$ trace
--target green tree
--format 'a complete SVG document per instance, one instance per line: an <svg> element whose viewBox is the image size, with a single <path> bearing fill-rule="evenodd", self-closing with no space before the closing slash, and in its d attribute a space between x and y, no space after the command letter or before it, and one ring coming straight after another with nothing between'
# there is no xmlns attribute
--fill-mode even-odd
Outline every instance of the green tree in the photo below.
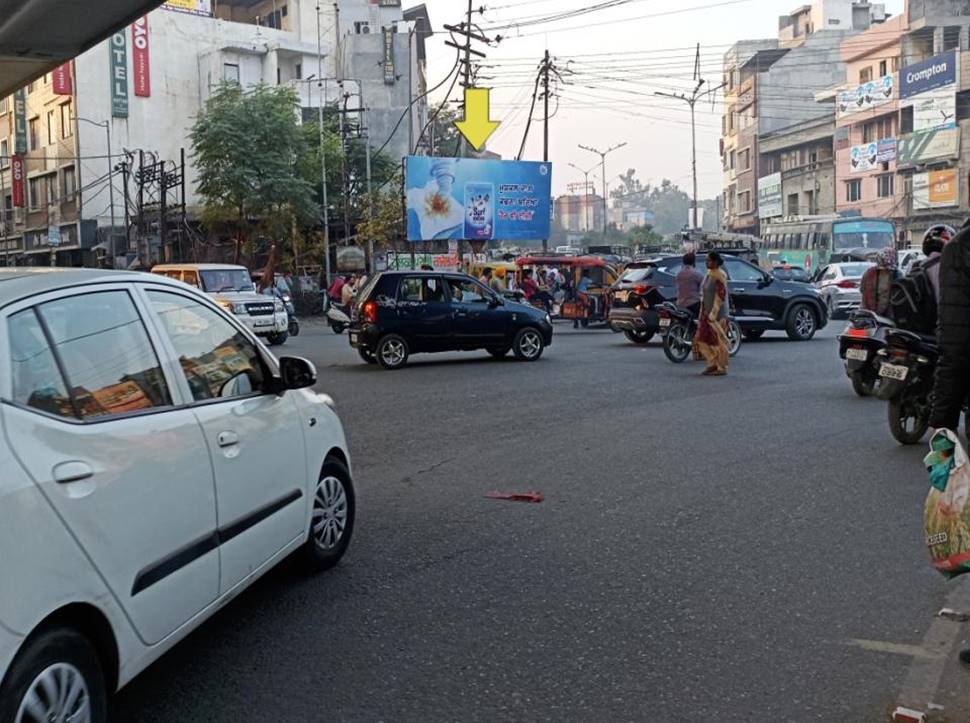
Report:
<svg viewBox="0 0 970 723"><path fill-rule="evenodd" d="M312 218L313 208L311 188L299 173L300 160L305 152L304 138L297 121L298 99L295 90L286 86L272 87L262 84L245 91L236 83L224 82L216 90L191 129L192 151L198 171L197 190L204 200L203 222L209 227L225 225L233 229L236 246L235 256L238 261L254 232L264 233L274 240L286 237L296 224Z"/></svg>

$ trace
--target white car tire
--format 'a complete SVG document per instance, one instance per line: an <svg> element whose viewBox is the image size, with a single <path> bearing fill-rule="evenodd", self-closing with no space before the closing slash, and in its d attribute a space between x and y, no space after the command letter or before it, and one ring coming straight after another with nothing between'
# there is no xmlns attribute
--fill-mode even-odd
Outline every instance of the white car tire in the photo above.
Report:
<svg viewBox="0 0 970 723"><path fill-rule="evenodd" d="M307 566L314 571L322 571L334 567L345 554L353 533L356 506L354 489L350 474L345 465L331 457L324 465L313 494L311 519L302 553Z"/></svg>

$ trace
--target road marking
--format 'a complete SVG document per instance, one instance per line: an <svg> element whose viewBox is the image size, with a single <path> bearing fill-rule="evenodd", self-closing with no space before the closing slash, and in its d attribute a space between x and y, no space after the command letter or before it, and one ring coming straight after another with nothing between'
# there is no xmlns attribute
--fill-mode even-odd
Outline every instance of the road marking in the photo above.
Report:
<svg viewBox="0 0 970 723"><path fill-rule="evenodd" d="M934 660L941 657L940 653L917 645L903 644L889 642L860 639L849 639L846 644L855 646L868 651L899 655L920 659L925 659Z"/></svg>
<svg viewBox="0 0 970 723"><path fill-rule="evenodd" d="M950 660L954 652L954 646L962 631L961 624L945 618L934 617L920 648L925 651L932 652L932 656L914 658L901 687L897 700L900 705L921 706L935 699L948 662L957 663ZM946 607L956 610L970 610L970 585L964 576L946 597Z"/></svg>

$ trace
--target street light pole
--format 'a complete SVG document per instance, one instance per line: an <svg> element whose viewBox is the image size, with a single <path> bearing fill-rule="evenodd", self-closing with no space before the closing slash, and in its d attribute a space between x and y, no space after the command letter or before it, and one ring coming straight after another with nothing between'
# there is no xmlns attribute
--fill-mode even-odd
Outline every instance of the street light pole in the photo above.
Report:
<svg viewBox="0 0 970 723"><path fill-rule="evenodd" d="M585 230L587 233L591 230L589 217L590 201L590 189L589 176L595 168L594 166L588 170L584 170L572 163L567 164L584 175L585 185L584 184L585 191L584 214L585 226Z"/></svg>
<svg viewBox="0 0 970 723"><path fill-rule="evenodd" d="M326 101L324 86L323 62L321 24L320 15L321 10L319 2L316 7L317 32L318 40L318 61L317 84L320 91L320 97L318 109L319 141L319 150L321 166L322 216L324 231L324 254L325 282L324 291L329 288L331 275L329 225L329 217L326 172L325 144L324 139L324 105Z"/></svg>
<svg viewBox="0 0 970 723"><path fill-rule="evenodd" d="M113 187L113 164L111 146L110 121L97 122L81 117L76 117L76 120L85 122L97 127L105 128L107 148L106 152L108 164L108 182L110 213L110 229L108 239L108 245L113 257L115 253L114 243L115 227L115 209Z"/></svg>
<svg viewBox="0 0 970 723"><path fill-rule="evenodd" d="M607 229L607 209L606 186L606 171L605 160L607 155L627 145L627 142L623 142L604 151L601 151L592 147L579 144L579 148L601 156L601 173L603 189L603 226L604 240Z"/></svg>

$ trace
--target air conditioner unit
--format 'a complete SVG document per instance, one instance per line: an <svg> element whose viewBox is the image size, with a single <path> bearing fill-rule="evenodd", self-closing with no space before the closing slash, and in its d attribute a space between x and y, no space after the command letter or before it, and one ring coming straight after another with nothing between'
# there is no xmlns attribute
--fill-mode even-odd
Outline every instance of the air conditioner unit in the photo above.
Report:
<svg viewBox="0 0 970 723"><path fill-rule="evenodd" d="M370 34L370 28L369 24L363 24L361 28L361 34Z"/></svg>

